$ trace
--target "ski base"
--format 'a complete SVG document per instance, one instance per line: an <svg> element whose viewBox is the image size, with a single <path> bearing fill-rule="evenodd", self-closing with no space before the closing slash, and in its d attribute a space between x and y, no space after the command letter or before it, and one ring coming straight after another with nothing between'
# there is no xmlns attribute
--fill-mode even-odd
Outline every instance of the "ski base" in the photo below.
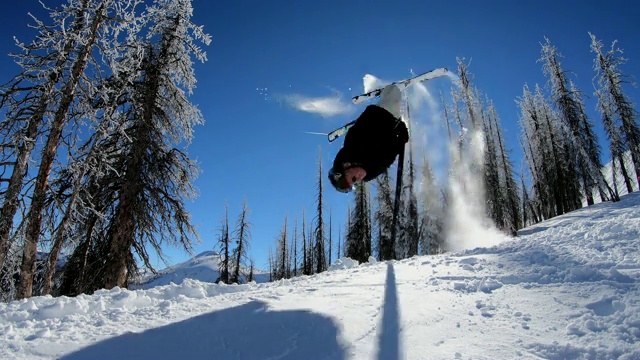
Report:
<svg viewBox="0 0 640 360"><path fill-rule="evenodd" d="M335 140L339 137L343 135L348 131L350 127L354 125L356 121L354 120L333 131L328 134L328 140L329 142L333 142Z"/></svg>
<svg viewBox="0 0 640 360"><path fill-rule="evenodd" d="M448 69L444 68L438 68L416 76L414 77L398 81L392 83L384 86L382 88L376 89L360 95L356 96L352 98L353 103L358 104L363 102L369 99L378 97L381 93L384 88L388 86L394 85L398 87L401 91L405 89L414 83L420 82L446 75L448 73Z"/></svg>

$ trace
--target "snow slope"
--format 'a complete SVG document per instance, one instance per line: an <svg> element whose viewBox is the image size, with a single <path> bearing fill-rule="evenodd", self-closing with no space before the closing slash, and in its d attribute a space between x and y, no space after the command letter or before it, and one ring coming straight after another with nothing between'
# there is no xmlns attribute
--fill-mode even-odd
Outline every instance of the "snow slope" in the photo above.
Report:
<svg viewBox="0 0 640 360"><path fill-rule="evenodd" d="M190 279L205 282L214 282L219 278L220 256L217 252L211 251L206 251L189 260L159 271L157 276L151 275L146 276L144 280L142 280L140 285L136 285L135 288L148 289L161 285L182 284L185 279ZM269 279L269 274L260 270L254 270L254 280L259 283L267 282ZM243 274L249 273L247 269L242 268Z"/></svg>
<svg viewBox="0 0 640 360"><path fill-rule="evenodd" d="M346 269L274 283L223 286L186 279L182 283L132 291L118 289L99 291L94 295L71 298L38 297L0 305L0 359L189 359L196 358L225 359L601 359L640 359L640 193L633 193L623 197L620 203L603 203L561 216L521 231L521 236L493 247L431 257L416 257L403 261L352 266L348 260L336 267Z"/></svg>

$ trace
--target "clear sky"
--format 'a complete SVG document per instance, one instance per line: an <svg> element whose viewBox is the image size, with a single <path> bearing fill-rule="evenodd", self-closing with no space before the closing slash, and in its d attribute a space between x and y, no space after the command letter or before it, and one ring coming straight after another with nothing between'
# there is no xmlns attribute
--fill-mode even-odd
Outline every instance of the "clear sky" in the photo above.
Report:
<svg viewBox="0 0 640 360"><path fill-rule="evenodd" d="M388 80L405 78L413 71L418 73L439 67L456 68L456 56L471 60L470 70L475 85L493 100L500 116L516 168L520 168L521 152L517 139L518 132L516 98L522 94L523 85L546 84L539 62L540 44L546 35L564 56L563 67L574 72L571 78L586 95L585 104L596 125L600 127L593 90L593 59L588 32L592 32L608 47L616 38L630 62L621 69L630 76L640 77L640 4L635 0L613 1L576 0L500 1L355 1L247 0L229 1L193 0L194 22L201 25L214 38L207 50L209 61L195 66L198 85L191 100L203 111L206 124L197 128L189 153L200 162L202 172L196 183L200 191L199 198L188 205L203 241L195 252L211 250L227 201L233 223L245 198L251 211L250 220L253 224L252 253L259 267L266 268L268 248L273 247L286 215L290 225L305 211L308 220L314 217L318 156L323 160L323 179L342 141L328 145L324 136L312 135L305 132L327 132L355 118L365 105L349 107L350 111L326 117L294 109L286 99L332 97L340 105L349 106L349 98L362 92L362 77L366 72ZM11 38L15 35L24 41L30 40L28 11L43 14L37 0L23 0L4 3L0 28L0 78L3 83L19 70L5 54L16 49ZM333 214L334 240L343 226L351 196L337 193L325 181L325 205ZM187 255L174 249L166 249L174 262L183 261ZM636 103L640 93L636 88L626 87L627 93ZM609 158L603 151L603 161Z"/></svg>

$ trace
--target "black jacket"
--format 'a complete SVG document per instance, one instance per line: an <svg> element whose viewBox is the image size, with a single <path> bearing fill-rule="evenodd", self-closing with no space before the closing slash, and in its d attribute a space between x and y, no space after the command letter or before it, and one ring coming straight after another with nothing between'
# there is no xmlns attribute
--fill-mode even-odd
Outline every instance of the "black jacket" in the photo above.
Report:
<svg viewBox="0 0 640 360"><path fill-rule="evenodd" d="M404 150L404 145L408 140L408 132L405 124L383 108L375 105L369 105L357 119L355 123L347 132L342 149L337 154L333 165L334 169L341 169L344 162L360 165L367 172L364 181L369 181L377 177L392 165L400 151Z"/></svg>

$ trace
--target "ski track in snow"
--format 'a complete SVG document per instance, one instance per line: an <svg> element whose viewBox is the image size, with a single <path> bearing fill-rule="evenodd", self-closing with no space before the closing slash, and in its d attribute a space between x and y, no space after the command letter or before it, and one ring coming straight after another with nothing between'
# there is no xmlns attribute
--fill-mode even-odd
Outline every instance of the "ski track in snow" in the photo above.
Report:
<svg viewBox="0 0 640 360"><path fill-rule="evenodd" d="M491 359L640 359L640 254L640 193L623 196L620 203L603 203L549 220L521 231L519 237L490 248L480 248L457 253L356 266L347 260L334 266L338 270L271 283L238 285L218 285L187 279L182 283L132 291L117 288L71 298L36 297L0 305L0 359L133 359L190 358L239 359Z"/></svg>

